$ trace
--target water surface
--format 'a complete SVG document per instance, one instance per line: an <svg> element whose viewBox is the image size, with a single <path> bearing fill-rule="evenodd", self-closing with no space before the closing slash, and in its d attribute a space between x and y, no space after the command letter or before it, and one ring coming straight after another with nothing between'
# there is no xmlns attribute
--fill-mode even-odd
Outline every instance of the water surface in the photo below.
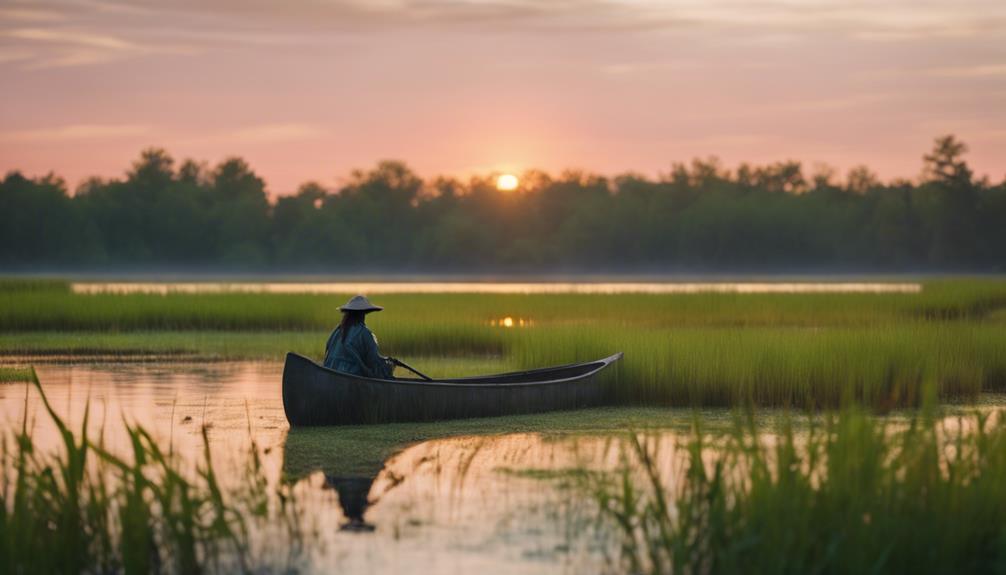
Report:
<svg viewBox="0 0 1006 575"><path fill-rule="evenodd" d="M103 433L105 445L114 453L127 454L130 446L121 421L143 425L193 469L202 456L202 425L206 424L215 466L224 483L236 481L253 440L263 455L265 467L275 481L281 473L298 482L298 492L308 512L304 520L319 530L320 538L310 549L309 572L372 573L515 573L596 572L603 569L614 548L590 535L589 520L575 521L578 500L570 490L522 472L528 470L566 471L579 466L614 466L618 461L611 437L525 433L486 436L464 435L400 446L375 443L362 450L344 439L349 430L335 428L290 432L283 413L280 391L282 364L258 362L217 362L213 363L171 363L42 364L35 367L43 388L54 409L77 430L89 405L91 437ZM0 413L9 430L26 421L40 450L57 450L61 442L36 391L26 384L0 385Z"/></svg>
<svg viewBox="0 0 1006 575"><path fill-rule="evenodd" d="M307 572L372 573L565 573L604 572L617 554L617 542L593 530L594 503L561 480L575 470L615 471L626 457L621 440L634 411L612 407L602 427L573 425L597 415L598 411L564 413L563 424L581 431L523 432L514 428L503 434L493 420L472 420L460 426L444 426L445 433L465 434L417 441L402 438L427 438L435 424L405 424L367 427L290 430L284 418L280 389L282 364L267 362L216 362L208 363L127 363L41 364L35 368L53 408L77 429L89 404L92 437L103 429L105 445L115 453L128 453L129 444L121 422L140 423L192 467L202 456L202 425L206 425L216 468L224 483L237 480L254 441L274 482L283 476L297 483L297 492L307 510L304 521L319 532L307 556ZM0 386L0 412L8 430L26 421L40 449L58 449L59 439L35 391L25 384L4 384ZM653 410L652 422L660 428L649 435L662 476L674 482L685 467L685 450L680 448L696 415L692 410ZM705 429L729 427L733 414L728 410L705 410L699 413ZM1003 395L983 397L983 410L1003 406ZM779 412L763 410L763 430Z"/></svg>
<svg viewBox="0 0 1006 575"><path fill-rule="evenodd" d="M386 294L403 293L426 294L455 293L503 294L611 294L634 293L661 294L722 293L757 294L777 293L781 294L804 293L919 293L923 289L920 283L817 281L741 282L481 282L460 281L456 282L74 282L71 289L76 293L149 293L156 294L179 293L284 293L307 294Z"/></svg>

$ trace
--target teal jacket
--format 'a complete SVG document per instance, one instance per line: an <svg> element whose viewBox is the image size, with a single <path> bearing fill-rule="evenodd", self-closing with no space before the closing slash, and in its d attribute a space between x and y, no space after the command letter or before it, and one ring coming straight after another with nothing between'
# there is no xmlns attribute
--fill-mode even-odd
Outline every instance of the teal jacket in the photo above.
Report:
<svg viewBox="0 0 1006 575"><path fill-rule="evenodd" d="M361 376L386 379L391 377L393 368L386 359L379 354L377 339L365 324L351 325L344 341L341 332L341 327L337 327L330 336L326 345L325 367L342 372Z"/></svg>

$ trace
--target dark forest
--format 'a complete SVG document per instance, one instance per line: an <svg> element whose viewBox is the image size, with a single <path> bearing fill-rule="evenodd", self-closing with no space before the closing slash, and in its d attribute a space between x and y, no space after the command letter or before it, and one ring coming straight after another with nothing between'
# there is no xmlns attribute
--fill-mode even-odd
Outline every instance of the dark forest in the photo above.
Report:
<svg viewBox="0 0 1006 575"><path fill-rule="evenodd" d="M676 165L655 180L628 173L609 178L575 170L554 177L534 170L522 175L517 191L498 191L493 177L421 179L402 162L386 161L367 171L356 171L338 190L307 182L295 194L270 201L265 183L242 158L231 158L212 168L190 160L178 163L162 149L146 149L123 179L89 179L72 192L56 174L33 179L11 171L0 184L0 263L6 271L41 269L178 269L288 271L335 273L358 271L649 271L1006 271L1006 183L976 178L966 163L966 145L951 136L944 136L922 157L920 178L882 183L865 167L854 168L841 181L826 167L808 174L798 161L724 169L714 158Z"/></svg>

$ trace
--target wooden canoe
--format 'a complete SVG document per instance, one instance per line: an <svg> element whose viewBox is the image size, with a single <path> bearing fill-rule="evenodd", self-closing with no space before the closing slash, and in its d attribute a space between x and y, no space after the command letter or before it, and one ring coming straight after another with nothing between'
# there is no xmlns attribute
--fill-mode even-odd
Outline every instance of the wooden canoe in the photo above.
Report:
<svg viewBox="0 0 1006 575"><path fill-rule="evenodd" d="M283 399L285 414L291 426L310 426L446 420L575 409L602 404L609 395L597 374L622 357L622 352L597 361L526 371L474 377L437 380L429 382L418 379L375 379L351 375L325 368L309 358L288 352L283 373Z"/></svg>

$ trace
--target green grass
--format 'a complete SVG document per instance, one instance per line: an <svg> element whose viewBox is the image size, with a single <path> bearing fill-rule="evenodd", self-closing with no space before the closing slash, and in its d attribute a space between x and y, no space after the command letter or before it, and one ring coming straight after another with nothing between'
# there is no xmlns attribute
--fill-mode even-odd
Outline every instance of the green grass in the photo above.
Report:
<svg viewBox="0 0 1006 575"><path fill-rule="evenodd" d="M237 485L227 486L218 479L211 459L207 432L203 429L204 451L195 472L186 472L182 461L156 442L142 426L123 425L133 447L129 454L107 452L101 438L88 437L88 409L78 432L70 429L50 406L36 378L33 383L62 439L61 451L39 452L28 429L5 432L0 443L0 560L6 573L211 573L289 571L305 540L294 490L285 482L271 488L253 442ZM251 538L252 527L283 533L283 551L276 554Z"/></svg>
<svg viewBox="0 0 1006 575"><path fill-rule="evenodd" d="M34 370L30 367L18 367L0 366L0 383L27 382L34 380Z"/></svg>
<svg viewBox="0 0 1006 575"><path fill-rule="evenodd" d="M825 418L808 432L787 429L775 442L764 442L756 426L739 423L727 439L696 429L687 447L688 462L671 477L662 475L650 443L634 434L629 440L627 465L615 478L586 474L604 526L621 535L622 569L635 573L999 573L1006 564L1006 421L978 413L950 421L918 415L907 424L875 420L851 409L834 417Z"/></svg>
<svg viewBox="0 0 1006 575"><path fill-rule="evenodd" d="M920 294L738 294L578 295L390 294L377 298L388 311L370 316L368 322L380 338L382 349L436 375L468 375L478 368L495 371L595 359L619 350L627 353L611 380L614 400L622 403L674 405L754 405L832 407L853 399L882 409L918 404L920 386L931 381L943 399L975 400L981 391L1006 391L1006 280L959 280L926 281ZM339 320L337 306L345 297L295 294L75 294L56 283L50 290L33 284L23 289L0 288L0 355L60 355L119 354L130 357L162 354L205 358L281 360L289 349L318 358L329 330ZM506 329L491 323L504 317L530 320L530 327Z"/></svg>
<svg viewBox="0 0 1006 575"><path fill-rule="evenodd" d="M1006 308L1006 282L994 280L961 280L928 282L921 294L562 294L387 294L377 298L389 311L372 317L375 325L405 340L419 328L424 341L449 343L453 348L478 349L486 342L498 342L498 337L480 337L489 320L507 316L531 318L539 325L630 325L638 327L865 326L924 319L981 319L998 309ZM10 289L0 290L0 331L255 330L329 330L339 319L338 307L348 295L216 293L200 294L75 294L62 289Z"/></svg>
<svg viewBox="0 0 1006 575"><path fill-rule="evenodd" d="M1006 391L1006 331L1002 327L968 322L930 322L862 328L811 328L685 329L643 330L588 328L532 332L511 352L520 365L541 365L601 357L617 349L626 351L626 359L615 369L614 394L622 403L634 403L693 406L767 405L805 407L835 407L848 400L884 408L918 404L922 385L934 382L942 399L974 399L982 391Z"/></svg>

